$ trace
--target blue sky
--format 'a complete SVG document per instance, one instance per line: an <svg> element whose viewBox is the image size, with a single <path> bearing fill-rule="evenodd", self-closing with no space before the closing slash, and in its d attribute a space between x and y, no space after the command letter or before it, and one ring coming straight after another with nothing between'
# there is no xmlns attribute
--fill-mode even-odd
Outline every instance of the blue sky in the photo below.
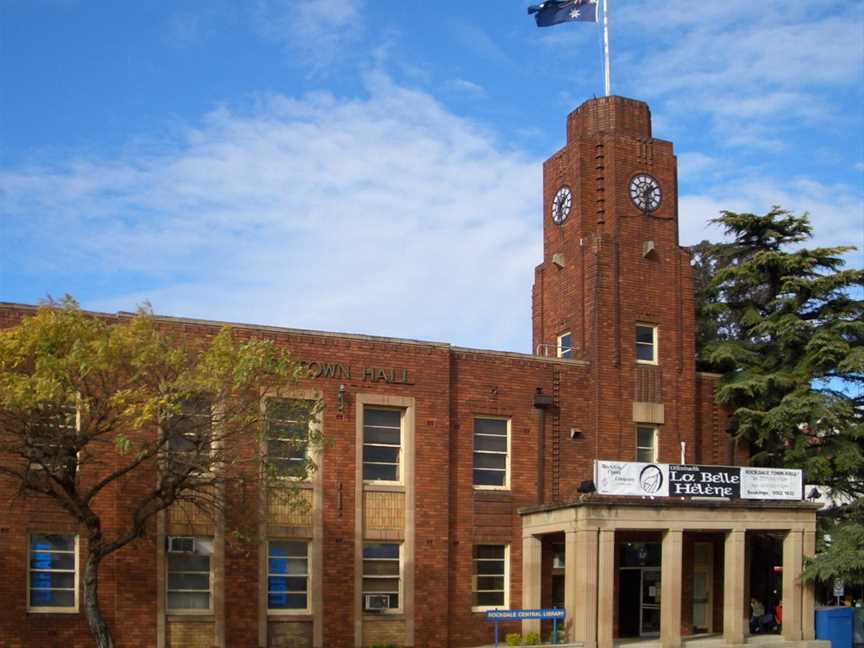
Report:
<svg viewBox="0 0 864 648"><path fill-rule="evenodd" d="M541 252L540 163L563 144L565 115L590 96L602 94L601 30L593 24L575 23L540 30L526 14L527 1L243 0L105 2L97 0L0 0L0 300L29 303L68 292L94 310L131 310L146 299L161 314L426 339L494 349L530 351L530 287ZM610 0L614 93L650 102L656 136L674 141L679 160L682 244L720 236L705 225L721 209L765 212L774 204L811 213L819 244L864 243L864 2L782 0L709 2ZM850 261L861 266L861 250Z"/></svg>

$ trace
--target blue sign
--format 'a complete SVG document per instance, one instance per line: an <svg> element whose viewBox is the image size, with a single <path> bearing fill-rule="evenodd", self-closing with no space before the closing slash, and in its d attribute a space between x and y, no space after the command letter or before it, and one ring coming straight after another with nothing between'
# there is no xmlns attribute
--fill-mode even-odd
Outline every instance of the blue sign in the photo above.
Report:
<svg viewBox="0 0 864 648"><path fill-rule="evenodd" d="M524 609L520 610L491 610L486 612L486 621L492 621L519 620L559 620L565 618L566 611L563 609Z"/></svg>
<svg viewBox="0 0 864 648"><path fill-rule="evenodd" d="M558 621L565 618L566 611L563 609L523 609L521 610L490 610L486 612L486 620L491 621L495 623L495 648L498 648L499 642L499 621L522 620L553 620L553 625L552 644L558 644Z"/></svg>

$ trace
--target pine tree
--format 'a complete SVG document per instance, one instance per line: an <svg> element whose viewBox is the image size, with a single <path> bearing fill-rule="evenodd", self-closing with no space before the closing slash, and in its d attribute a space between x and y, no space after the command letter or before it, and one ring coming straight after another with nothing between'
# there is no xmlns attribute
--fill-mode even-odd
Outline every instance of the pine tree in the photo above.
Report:
<svg viewBox="0 0 864 648"><path fill-rule="evenodd" d="M729 242L699 245L696 273L707 277L697 289L699 329L698 354L712 368L725 374L717 392L717 401L731 410L733 434L750 445L753 464L803 469L805 482L826 485L836 494L854 499L864 496L864 326L864 270L845 267L844 255L856 248L844 246L807 249L804 245L814 235L807 215L797 215L775 206L765 215L724 211L713 223L723 226ZM844 526L864 523L859 506L852 515L839 516Z"/></svg>

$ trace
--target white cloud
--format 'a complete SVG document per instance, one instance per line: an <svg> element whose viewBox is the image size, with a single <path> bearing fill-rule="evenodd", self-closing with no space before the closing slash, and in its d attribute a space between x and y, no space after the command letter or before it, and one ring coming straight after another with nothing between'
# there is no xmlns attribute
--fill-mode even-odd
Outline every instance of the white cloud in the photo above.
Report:
<svg viewBox="0 0 864 648"><path fill-rule="evenodd" d="M768 179L742 177L717 185L719 189L705 194L682 194L679 199L680 235L682 245L690 245L705 239L720 240L723 234L717 227L708 225L708 220L717 217L722 210L761 214L766 212L775 204L797 213L808 212L814 229L814 239L807 245L822 246L853 245L859 248L849 259L858 266L864 265L864 203L857 188L840 184L828 185L803 177L794 178L784 183Z"/></svg>
<svg viewBox="0 0 864 648"><path fill-rule="evenodd" d="M476 125L452 114L427 94L397 86L381 76L369 79L367 99L342 100L327 94L262 99L254 110L220 108L175 140L161 143L162 153L132 151L116 159L67 160L50 167L19 169L0 176L6 195L7 226L16 239L26 240L31 248L15 260L35 273L60 263L110 280L114 295L83 305L106 310L129 309L146 298L162 313L310 328L384 334L528 351L532 270L540 258L540 163L517 154ZM34 285L34 299L44 293Z"/></svg>
<svg viewBox="0 0 864 648"><path fill-rule="evenodd" d="M341 0L337 3L329 2L298 2L294 0L256 0L253 7L252 20L254 29L264 38L284 45L292 54L296 61L311 73L325 71L357 41L363 32L364 26L363 16L364 0Z"/></svg>
<svg viewBox="0 0 864 648"><path fill-rule="evenodd" d="M664 100L664 107L670 114L691 115L697 112L713 116L715 133L728 143L750 145L795 118L816 126L839 114L837 89L858 89L864 70L864 43L861 26L864 15L860 3L840 3L816 0L795 3L787 0L765 0L757 5L741 0L720 3L671 0L646 11L639 3L623 4L615 16L620 41L635 42L650 33L651 48L621 53L625 64L618 67L637 96ZM768 137L770 147L781 145L776 136ZM741 127L759 136L736 133Z"/></svg>
<svg viewBox="0 0 864 648"><path fill-rule="evenodd" d="M478 97L483 97L487 95L485 88L482 86L473 82L463 79L453 79L446 82L447 87L453 90L466 94Z"/></svg>

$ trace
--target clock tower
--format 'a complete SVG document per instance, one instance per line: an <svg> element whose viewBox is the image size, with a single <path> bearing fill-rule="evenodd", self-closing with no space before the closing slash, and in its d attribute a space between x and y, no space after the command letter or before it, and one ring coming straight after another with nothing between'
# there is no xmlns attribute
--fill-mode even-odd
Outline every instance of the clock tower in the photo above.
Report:
<svg viewBox="0 0 864 648"><path fill-rule="evenodd" d="M584 449L597 459L679 461L684 441L688 462L697 459L694 416L694 305L689 253L678 245L677 161L670 142L652 137L650 110L644 102L615 96L588 100L567 117L567 144L544 163L543 262L536 268L533 292L533 339L536 353L584 361L588 365L590 397L585 401L593 447Z"/></svg>

